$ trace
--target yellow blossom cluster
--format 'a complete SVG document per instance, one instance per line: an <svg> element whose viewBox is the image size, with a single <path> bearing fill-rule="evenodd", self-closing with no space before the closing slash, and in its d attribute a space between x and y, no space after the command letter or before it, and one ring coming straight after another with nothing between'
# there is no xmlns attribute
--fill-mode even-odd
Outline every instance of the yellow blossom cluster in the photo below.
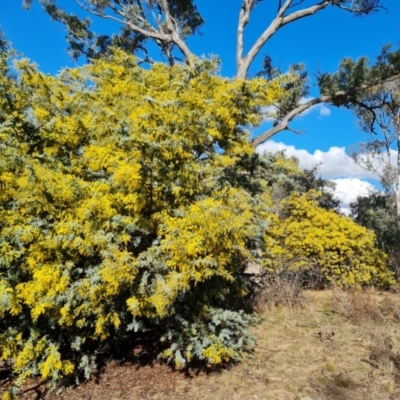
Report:
<svg viewBox="0 0 400 400"><path fill-rule="evenodd" d="M15 76L3 58L0 69L0 302L0 351L3 359L13 359L18 382L33 374L55 380L79 367L85 372L89 365L84 350L87 343L101 343L150 324L161 324L193 301L198 318L208 313L210 303L220 301L229 292L244 293L243 286L235 284L242 261L249 256L248 243L262 237L265 232L259 222L267 217L268 195L264 193L250 193L246 186L247 175L244 160L253 154L245 126L259 124L261 109L276 102L283 93L282 77L269 81L258 79L246 81L223 79L212 71L212 63L197 63L196 68L155 64L149 69L140 68L132 56L116 50L113 55L81 68L64 70L58 77L44 75L25 59L15 63ZM218 338L197 352L199 356L217 363L235 353Z"/></svg>
<svg viewBox="0 0 400 400"><path fill-rule="evenodd" d="M268 267L275 271L285 270L295 272L318 268L329 282L333 282L343 287L358 285L372 284L380 286L387 286L394 283L393 276L386 266L386 255L375 246L375 234L343 215L339 215L333 211L324 209L318 206L317 200L321 193L312 190L304 194L292 193L289 198L283 201L280 206L281 219L277 218L268 231L268 240L270 244L271 257L266 262Z"/></svg>

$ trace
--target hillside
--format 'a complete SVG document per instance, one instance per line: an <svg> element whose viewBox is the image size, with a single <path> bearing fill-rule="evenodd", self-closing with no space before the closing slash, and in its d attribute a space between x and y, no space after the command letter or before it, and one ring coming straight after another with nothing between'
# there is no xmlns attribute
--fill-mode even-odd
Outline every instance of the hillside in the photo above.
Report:
<svg viewBox="0 0 400 400"><path fill-rule="evenodd" d="M70 387L57 394L53 392L44 393L43 385L27 392L20 398L27 399L94 399L98 400L171 399L234 400L243 399L290 400L310 399L315 400L363 399L383 400L400 398L400 299L397 293L380 293L374 290L346 292L335 289L324 291L307 291L299 298L282 298L287 305L264 304L259 312L263 320L256 330L257 346L252 357L241 363L222 370L205 372L193 370L182 372L175 371L153 359L152 352L154 348L151 342L145 343L124 363L110 359L96 378L77 387ZM35 386L39 382L29 382L28 388Z"/></svg>

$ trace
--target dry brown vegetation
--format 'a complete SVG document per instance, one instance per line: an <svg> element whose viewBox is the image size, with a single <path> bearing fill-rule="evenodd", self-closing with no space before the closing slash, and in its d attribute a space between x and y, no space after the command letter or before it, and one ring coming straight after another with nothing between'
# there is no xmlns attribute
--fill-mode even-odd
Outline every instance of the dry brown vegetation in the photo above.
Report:
<svg viewBox="0 0 400 400"><path fill-rule="evenodd" d="M400 295L396 293L382 293L372 289L345 291L336 288L323 291L310 291L299 293L288 288L282 293L289 293L290 300L274 295L271 301L260 302L259 311L263 320L256 330L258 341L253 355L241 363L222 370L208 372L192 370L182 372L172 371L167 365L161 365L155 360L151 344L144 346L124 363L110 360L93 380L75 387L70 387L61 392L44 392L44 384L25 393L21 399L89 399L104 400L159 399L213 399L256 399L289 400L362 399L369 400L400 399ZM32 388L38 382L29 382Z"/></svg>

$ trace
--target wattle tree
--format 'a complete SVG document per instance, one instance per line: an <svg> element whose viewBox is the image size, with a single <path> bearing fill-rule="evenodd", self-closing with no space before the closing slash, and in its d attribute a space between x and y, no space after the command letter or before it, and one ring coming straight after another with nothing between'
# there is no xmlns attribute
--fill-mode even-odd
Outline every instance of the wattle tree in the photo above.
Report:
<svg viewBox="0 0 400 400"><path fill-rule="evenodd" d="M113 54L82 68L65 70L57 77L42 74L26 60L17 61L12 74L6 55L1 60L0 89L0 187L0 316L0 347L3 360L12 359L17 388L27 377L38 374L55 382L74 371L89 374L95 352L124 340L130 332L155 328L166 345L162 356L179 366L196 359L212 364L239 359L253 341L246 328L254 319L236 308L232 299L243 297L248 290L239 273L256 248L262 248L270 214L269 194L252 172L258 158L249 142L245 126L260 122L259 108L269 106L284 94L283 77L268 81L262 78L246 81L224 79L215 74L213 62L199 62L194 70L188 66L155 64L151 69L140 68L133 56L116 49Z"/></svg>

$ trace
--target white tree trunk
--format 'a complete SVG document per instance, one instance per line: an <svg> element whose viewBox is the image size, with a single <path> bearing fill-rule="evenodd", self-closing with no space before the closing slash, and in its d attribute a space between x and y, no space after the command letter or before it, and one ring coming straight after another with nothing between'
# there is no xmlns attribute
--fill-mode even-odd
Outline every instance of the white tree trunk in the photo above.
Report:
<svg viewBox="0 0 400 400"><path fill-rule="evenodd" d="M399 111L394 122L394 127L397 133L397 182L397 186L395 189L396 203L397 223L400 227L400 111Z"/></svg>
<svg viewBox="0 0 400 400"><path fill-rule="evenodd" d="M270 24L256 41L249 51L247 55L243 58L243 43L244 29L248 22L249 22L251 9L254 7L254 0L244 0L239 17L239 22L237 36L237 52L236 56L237 66L237 70L236 79L245 79L248 73L248 71L256 56L265 44L281 27L299 19L310 16L324 9L330 4L332 3L332 0L323 0L313 6L285 15L289 8L294 5L292 0L286 0L282 6L279 9L276 16Z"/></svg>

